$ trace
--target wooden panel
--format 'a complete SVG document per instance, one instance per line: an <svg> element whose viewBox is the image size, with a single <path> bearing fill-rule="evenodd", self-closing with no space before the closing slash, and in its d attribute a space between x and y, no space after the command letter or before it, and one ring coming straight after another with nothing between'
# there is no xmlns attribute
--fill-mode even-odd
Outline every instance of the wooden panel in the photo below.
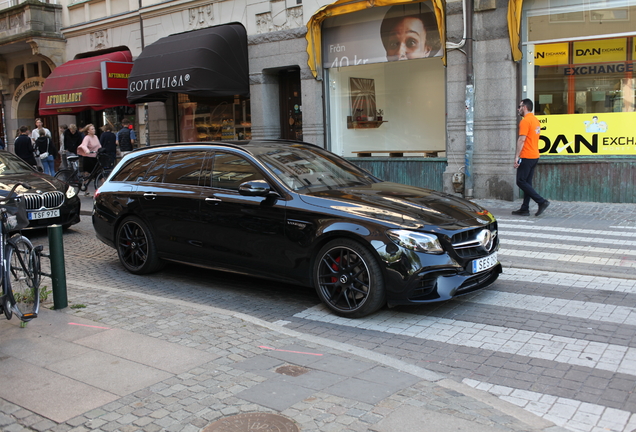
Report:
<svg viewBox="0 0 636 432"><path fill-rule="evenodd" d="M636 203L636 158L597 159L579 158L575 160L564 158L541 158L536 170L533 183L537 191L548 200L567 201L629 203ZM443 191L443 176L447 163L446 158L427 158L407 157L399 158L377 157L346 158L353 163L365 169L383 180Z"/></svg>
<svg viewBox="0 0 636 432"><path fill-rule="evenodd" d="M357 157L355 158L346 158L351 162L360 167L368 171L378 178L388 181L409 185L427 188L439 191L443 191L443 174L446 168L447 162L446 158L427 158L405 157L397 158L375 157Z"/></svg>
<svg viewBox="0 0 636 432"><path fill-rule="evenodd" d="M583 159L571 160L557 160L542 158L537 166L533 183L537 191L547 199L562 201L574 201L620 203L636 203L636 159L628 158L605 160Z"/></svg>

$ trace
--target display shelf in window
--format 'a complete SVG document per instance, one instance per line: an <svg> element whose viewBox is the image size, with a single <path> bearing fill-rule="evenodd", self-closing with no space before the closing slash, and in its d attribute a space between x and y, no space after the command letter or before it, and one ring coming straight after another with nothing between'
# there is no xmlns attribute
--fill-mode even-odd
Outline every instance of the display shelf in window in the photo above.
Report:
<svg viewBox="0 0 636 432"><path fill-rule="evenodd" d="M378 128L384 123L389 122L382 120L376 120L374 117L373 120L353 120L351 116L347 116L347 129L361 129Z"/></svg>

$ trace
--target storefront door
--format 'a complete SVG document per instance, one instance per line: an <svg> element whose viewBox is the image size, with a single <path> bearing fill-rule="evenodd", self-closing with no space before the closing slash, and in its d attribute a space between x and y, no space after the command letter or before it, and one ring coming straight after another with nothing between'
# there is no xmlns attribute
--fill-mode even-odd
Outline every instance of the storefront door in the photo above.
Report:
<svg viewBox="0 0 636 432"><path fill-rule="evenodd" d="M281 130L281 138L293 140L303 140L302 125L302 105L301 94L300 69L291 69L279 72L280 96Z"/></svg>

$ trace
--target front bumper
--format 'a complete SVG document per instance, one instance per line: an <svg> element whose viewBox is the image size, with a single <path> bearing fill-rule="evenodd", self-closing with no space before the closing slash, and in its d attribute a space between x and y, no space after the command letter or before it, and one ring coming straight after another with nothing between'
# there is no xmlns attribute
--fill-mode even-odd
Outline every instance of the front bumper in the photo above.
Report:
<svg viewBox="0 0 636 432"><path fill-rule="evenodd" d="M60 216L53 218L29 220L29 226L25 229L41 229L53 225L69 226L80 222L80 214L81 204L79 198L73 197L62 205L59 209L60 211ZM29 213L34 210L28 210Z"/></svg>
<svg viewBox="0 0 636 432"><path fill-rule="evenodd" d="M498 261L495 266L477 274L470 271L471 259L460 263L452 258L447 254L433 255L407 250L401 248L398 252L391 255L380 253L385 265L385 282L387 302L390 306L444 301L485 288L495 282L502 271L502 266Z"/></svg>

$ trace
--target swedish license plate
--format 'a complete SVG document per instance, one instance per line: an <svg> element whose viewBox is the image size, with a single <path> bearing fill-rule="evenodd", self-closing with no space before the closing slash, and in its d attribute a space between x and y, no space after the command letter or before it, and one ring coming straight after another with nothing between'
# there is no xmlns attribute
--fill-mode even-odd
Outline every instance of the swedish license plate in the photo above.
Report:
<svg viewBox="0 0 636 432"><path fill-rule="evenodd" d="M29 212L28 215L28 219L31 220L35 220L52 218L60 216L60 212L59 208L54 210L48 210L33 212Z"/></svg>
<svg viewBox="0 0 636 432"><path fill-rule="evenodd" d="M478 259L472 261L472 273L478 273L489 269L493 267L498 263L498 259L497 252L495 252L488 256Z"/></svg>

